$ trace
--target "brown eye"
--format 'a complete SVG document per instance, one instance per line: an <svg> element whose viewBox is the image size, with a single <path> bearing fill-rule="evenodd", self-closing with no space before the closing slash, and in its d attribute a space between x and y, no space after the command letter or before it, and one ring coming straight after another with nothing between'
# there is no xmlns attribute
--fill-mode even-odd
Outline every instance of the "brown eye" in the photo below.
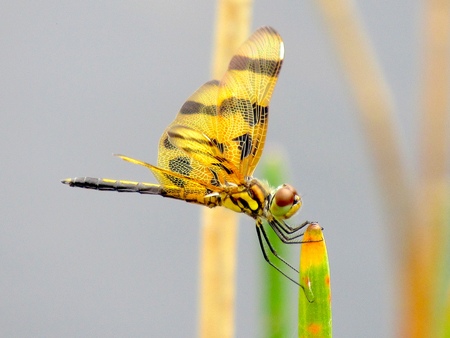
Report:
<svg viewBox="0 0 450 338"><path fill-rule="evenodd" d="M284 207L289 205L293 205L295 197L296 193L291 190L292 187L285 185L277 191L274 197L274 202L280 207Z"/></svg>
<svg viewBox="0 0 450 338"><path fill-rule="evenodd" d="M274 193L272 199L270 203L270 211L273 216L280 218L285 219L289 218L297 212L301 206L301 199L294 188L287 184L278 187Z"/></svg>

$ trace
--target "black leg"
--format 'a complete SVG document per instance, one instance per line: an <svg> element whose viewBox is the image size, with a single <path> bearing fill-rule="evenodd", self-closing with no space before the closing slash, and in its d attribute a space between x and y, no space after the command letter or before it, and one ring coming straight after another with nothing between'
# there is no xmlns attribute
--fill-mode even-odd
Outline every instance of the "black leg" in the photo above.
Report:
<svg viewBox="0 0 450 338"><path fill-rule="evenodd" d="M293 227L288 224L282 220L279 220L274 218L273 220L284 230L286 234L290 234L294 233L308 225L312 223L313 222L306 221L297 226Z"/></svg>
<svg viewBox="0 0 450 338"><path fill-rule="evenodd" d="M268 221L269 224L274 231L283 243L290 244L300 244L304 242L296 239L298 238L302 236L303 236L304 232L286 232L285 225L287 224L283 221L281 220L271 219L273 220ZM301 229L310 223L303 223L302 225L298 227L297 231Z"/></svg>
<svg viewBox="0 0 450 338"><path fill-rule="evenodd" d="M290 277L284 272L270 261L269 257L267 255L263 241L261 236L262 226L261 224L257 224L256 227L257 232L258 236L259 243L265 260L273 267L283 275L291 281L298 285L299 286L304 290L304 287L301 285L296 281Z"/></svg>
<svg viewBox="0 0 450 338"><path fill-rule="evenodd" d="M264 238L268 245L272 253L279 259L287 265L298 273L296 269L294 268L282 258L276 254L276 252L270 243L262 225L261 221L257 221L256 228L259 242L264 258L268 263L285 277L294 283L302 288L307 299L311 304L314 300L314 296L312 293L311 289L307 289L297 281L290 277L278 267L271 262L266 252L263 240L261 233L262 233Z"/></svg>
<svg viewBox="0 0 450 338"><path fill-rule="evenodd" d="M280 256L278 254L272 245L268 237L262 224L260 224L259 229L263 236L272 254L297 273L298 273L298 270L295 268L293 266Z"/></svg>

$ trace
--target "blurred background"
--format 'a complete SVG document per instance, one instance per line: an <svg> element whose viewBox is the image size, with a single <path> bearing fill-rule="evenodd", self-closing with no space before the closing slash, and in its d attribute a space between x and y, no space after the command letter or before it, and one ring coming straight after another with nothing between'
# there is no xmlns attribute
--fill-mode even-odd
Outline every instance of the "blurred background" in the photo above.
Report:
<svg viewBox="0 0 450 338"><path fill-rule="evenodd" d="M174 3L154 1L59 1L5 1L0 14L0 138L1 162L0 229L0 335L4 337L96 337L145 336L192 337L197 334L200 207L156 196L108 193L69 188L59 183L61 178L80 176L104 177L156 182L149 171L112 157L111 153L120 153L156 164L158 139L186 99L210 77L216 10L216 2L203 0ZM389 337L395 334L396 315L392 260L372 158L369 154L350 91L322 19L312 1L254 1L253 30L262 25L271 25L279 31L285 41L285 60L271 103L271 114L265 154L282 145L288 160L289 181L303 194L304 206L294 223L310 220L318 221L325 229L331 267L334 335L338 337ZM384 1L368 0L357 4L363 21L392 92L398 113L405 164L414 174L420 80L422 1ZM253 220L241 216L239 231L238 276L236 311L236 337L260 337L259 297L261 256ZM296 315L296 287L286 282L293 295L292 317ZM294 262L299 248L292 248ZM296 324L292 325L292 337L296 336Z"/></svg>

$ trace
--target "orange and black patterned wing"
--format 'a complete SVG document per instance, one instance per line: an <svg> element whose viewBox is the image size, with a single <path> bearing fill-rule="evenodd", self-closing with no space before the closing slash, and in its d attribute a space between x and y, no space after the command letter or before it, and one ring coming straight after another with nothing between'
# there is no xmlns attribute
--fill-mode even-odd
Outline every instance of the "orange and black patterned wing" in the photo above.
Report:
<svg viewBox="0 0 450 338"><path fill-rule="evenodd" d="M184 103L175 119L166 129L160 139L158 158L158 166L166 171L157 173L155 169L151 170L163 186L176 186L182 188L190 193L207 194L213 191L221 192L226 182L243 183L243 178L235 167L223 157L222 150L217 142L217 113L218 81L213 80L206 83L202 86ZM177 175L171 175L166 172L172 172Z"/></svg>
<svg viewBox="0 0 450 338"><path fill-rule="evenodd" d="M217 136L218 142L224 150L223 154L240 172L244 177L251 176L261 156L265 142L268 123L268 111L270 99L280 71L284 55L284 46L280 36L272 27L262 27L255 32L239 49L231 61L227 71L220 83L217 103L218 109L216 122L218 132Z"/></svg>
<svg viewBox="0 0 450 338"><path fill-rule="evenodd" d="M239 49L231 61L227 71L221 81L209 81L201 87L184 103L174 121L166 128L160 140L157 166L122 155L117 156L127 161L144 166L150 169L160 184L113 180L109 179L80 178L62 180L62 182L73 186L104 190L128 191L161 195L212 206L218 193L245 185L247 176L251 176L260 158L264 145L268 120L268 106L283 59L283 43L276 31L268 26L257 30Z"/></svg>
<svg viewBox="0 0 450 338"><path fill-rule="evenodd" d="M283 60L283 44L281 38L275 30L269 27L263 27L256 31L239 49L231 61L227 71L221 81L209 81L201 87L184 103L175 119L165 130L160 140L157 166L166 171L162 174L152 170L162 185L174 185L196 193L220 192L229 183L240 185L245 182L245 177L251 175L259 160L264 145L267 128L269 102ZM173 172L177 175L170 175L166 172Z"/></svg>

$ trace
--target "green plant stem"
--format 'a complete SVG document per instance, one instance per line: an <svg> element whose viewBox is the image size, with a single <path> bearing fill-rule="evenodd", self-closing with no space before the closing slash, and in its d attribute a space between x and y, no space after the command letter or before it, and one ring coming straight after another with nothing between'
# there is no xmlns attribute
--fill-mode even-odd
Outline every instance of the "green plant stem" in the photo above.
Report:
<svg viewBox="0 0 450 338"><path fill-rule="evenodd" d="M300 284L303 286L299 288L299 308L298 337L319 337L324 338L332 336L331 290L329 266L326 246L321 227L317 224L310 224L305 232L303 239L306 242L301 245L300 268Z"/></svg>

